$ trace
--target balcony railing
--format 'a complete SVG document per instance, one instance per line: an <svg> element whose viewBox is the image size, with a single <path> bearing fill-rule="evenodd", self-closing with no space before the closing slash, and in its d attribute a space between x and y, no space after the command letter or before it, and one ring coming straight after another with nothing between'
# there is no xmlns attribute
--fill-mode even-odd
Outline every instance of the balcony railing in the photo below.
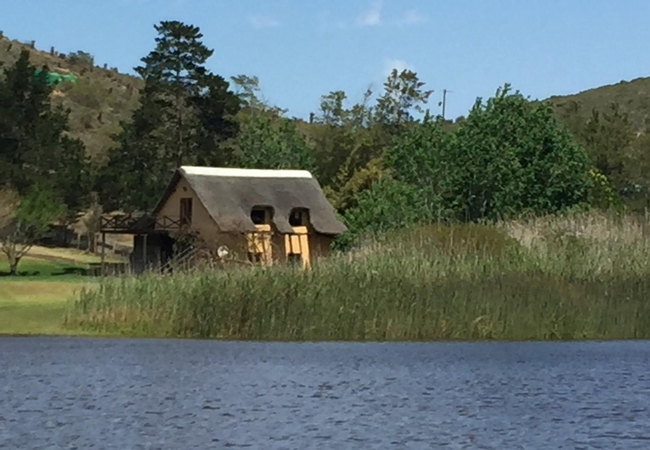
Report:
<svg viewBox="0 0 650 450"><path fill-rule="evenodd" d="M155 217L139 214L121 214L119 215L102 216L100 219L100 231L103 233L137 234L146 233L150 233L155 231L178 230L186 228L182 223L180 218L174 218L166 216Z"/></svg>

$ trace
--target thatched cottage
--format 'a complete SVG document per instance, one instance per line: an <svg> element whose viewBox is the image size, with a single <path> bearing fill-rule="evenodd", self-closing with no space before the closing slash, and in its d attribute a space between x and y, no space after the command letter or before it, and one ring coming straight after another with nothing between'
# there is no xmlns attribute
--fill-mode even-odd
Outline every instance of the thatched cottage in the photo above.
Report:
<svg viewBox="0 0 650 450"><path fill-rule="evenodd" d="M165 264L179 252L177 243L187 237L197 246L210 249L214 255L268 265L279 263L294 262L309 268L312 260L329 254L332 241L335 237L347 231L345 225L337 219L334 209L326 198L318 182L307 170L266 170L183 166L176 170L160 200L150 215L139 218L107 220L103 223L102 232L126 232L134 234L133 266L136 272Z"/></svg>

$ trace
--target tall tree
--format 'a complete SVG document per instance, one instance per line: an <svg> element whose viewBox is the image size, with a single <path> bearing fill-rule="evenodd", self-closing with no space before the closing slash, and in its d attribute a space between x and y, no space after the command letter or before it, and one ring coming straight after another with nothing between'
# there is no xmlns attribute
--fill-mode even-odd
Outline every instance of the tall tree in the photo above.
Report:
<svg viewBox="0 0 650 450"><path fill-rule="evenodd" d="M166 181L167 176L165 159L159 148L156 130L164 124L161 111L152 95L148 95L147 91L153 87L149 84L145 86L143 94L140 99L140 106L134 111L131 123L122 123L122 130L114 138L117 145L109 150L105 164L99 168L96 188L101 203L106 211L121 209L127 212L146 210L154 206Z"/></svg>
<svg viewBox="0 0 650 450"><path fill-rule="evenodd" d="M262 114L274 117L279 117L285 114L287 110L270 104L264 95L260 86L259 78L256 76L249 76L241 74L231 78L234 90L239 99L241 100L243 107L241 112L246 116L253 116Z"/></svg>
<svg viewBox="0 0 650 450"><path fill-rule="evenodd" d="M322 157L322 153L318 150L316 155L321 155L319 159L339 166L330 190L330 196L340 210L356 206L359 195L382 176L384 169L381 159L385 151L392 146L397 138L417 122L414 116L414 112L424 113L424 106L433 91L424 89L425 83L420 80L415 72L408 70L401 71L393 70L386 80L383 91L373 107L368 104L373 92L368 89L362 101L348 110L342 109L342 102L345 98L339 93L333 93L322 99L323 122L328 123L334 134L339 134L339 138L351 144L344 159L339 157L332 161ZM348 140L350 131L354 137Z"/></svg>
<svg viewBox="0 0 650 450"><path fill-rule="evenodd" d="M89 179L89 166L84 145L81 141L68 137L68 112L59 107L54 108L50 101L51 88L47 85L44 72L37 75L36 68L30 63L29 52L23 51L14 65L5 69L4 78L0 83L0 176L0 183L10 186L23 196L36 184L45 186L58 197L63 198L71 219L88 204L90 186Z"/></svg>
<svg viewBox="0 0 650 450"><path fill-rule="evenodd" d="M416 73L410 70L404 70L399 72L394 68L384 84L384 91L377 101L376 112L376 117L377 121L399 131L399 127L413 119L412 112L424 113L423 105L427 103L429 98L433 91L424 89L425 82L420 81Z"/></svg>
<svg viewBox="0 0 650 450"><path fill-rule="evenodd" d="M14 65L5 68L4 79L0 84L0 165L5 183L9 184L21 194L25 193L33 183L47 175L56 156L56 148L59 144L60 135L64 129L66 119L62 110L52 110L49 99L51 88L45 83L44 74L34 76L36 68L30 63L29 52L23 50Z"/></svg>
<svg viewBox="0 0 650 450"><path fill-rule="evenodd" d="M229 88L229 83L221 77L210 72L204 65L214 52L202 43L203 36L198 27L175 21L164 21L154 27L158 33L155 49L142 59L143 64L135 69L144 81L139 108L134 112L130 123L123 125L122 130L115 138L117 145L109 154L105 165L100 170L100 186L102 203L110 209L119 208L126 210L147 210L153 206L169 177L172 170L181 165L194 164L225 164L226 158L221 144L238 133L238 123L235 118L240 108L240 100Z"/></svg>
<svg viewBox="0 0 650 450"><path fill-rule="evenodd" d="M342 168L348 158L355 150L360 130L354 125L352 112L345 107L346 95L344 91L335 91L321 97L321 102L319 114L316 118L316 126L312 127L311 135L315 145L315 157L319 175L319 181L326 187L333 187Z"/></svg>
<svg viewBox="0 0 650 450"><path fill-rule="evenodd" d="M148 90L147 94L155 96L163 113L166 126L161 130L167 158L175 161L176 165L181 165L185 156L192 153L197 124L187 100L201 95L209 75L204 65L213 54L213 50L207 48L201 40L203 36L198 27L175 21L164 21L154 27L158 33L155 49L142 59L143 65L134 69L146 82L157 88L153 90Z"/></svg>

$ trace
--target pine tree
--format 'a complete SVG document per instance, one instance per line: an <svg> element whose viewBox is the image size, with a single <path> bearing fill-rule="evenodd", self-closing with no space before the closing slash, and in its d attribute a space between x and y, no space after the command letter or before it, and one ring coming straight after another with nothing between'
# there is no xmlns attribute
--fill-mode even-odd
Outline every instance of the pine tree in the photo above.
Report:
<svg viewBox="0 0 650 450"><path fill-rule="evenodd" d="M5 69L4 78L0 85L0 168L1 184L16 190L23 197L37 184L48 190L65 204L70 219L88 204L90 183L85 147L81 141L68 137L68 112L61 107L52 107L50 100L51 89L47 84L43 73L36 75L36 68L30 62L28 51L23 51L13 66Z"/></svg>
<svg viewBox="0 0 650 450"><path fill-rule="evenodd" d="M177 21L164 21L154 27L158 33L155 49L140 61L144 64L134 69L144 79L144 87L141 92L139 108L134 111L131 121L122 125L122 131L114 138L118 146L109 152L106 164L100 170L98 189L102 202L108 209L147 210L154 205L174 169L181 165L195 164L210 165L226 163L221 143L237 134L238 127L234 117L240 109L240 100L229 88L229 83L221 77L210 72L204 65L214 52L203 44L200 28Z"/></svg>

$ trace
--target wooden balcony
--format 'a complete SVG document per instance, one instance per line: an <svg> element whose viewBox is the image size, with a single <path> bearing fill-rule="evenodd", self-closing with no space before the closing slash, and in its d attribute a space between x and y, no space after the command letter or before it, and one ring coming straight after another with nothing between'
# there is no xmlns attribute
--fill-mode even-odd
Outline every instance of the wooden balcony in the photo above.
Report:
<svg viewBox="0 0 650 450"><path fill-rule="evenodd" d="M117 215L108 215L100 217L100 232L110 234L147 234L159 231L179 230L185 227L180 218L173 218L166 216L156 217L140 214L121 214Z"/></svg>

